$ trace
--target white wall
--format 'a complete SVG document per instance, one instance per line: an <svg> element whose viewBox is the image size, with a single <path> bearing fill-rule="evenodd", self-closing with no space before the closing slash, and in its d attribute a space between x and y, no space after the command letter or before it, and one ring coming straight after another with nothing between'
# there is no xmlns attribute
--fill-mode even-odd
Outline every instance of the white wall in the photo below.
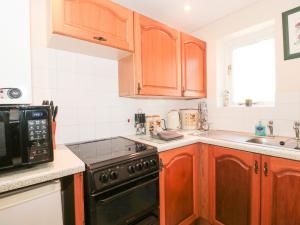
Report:
<svg viewBox="0 0 300 225"><path fill-rule="evenodd" d="M169 110L195 106L196 108L199 101L173 100L153 100L121 98L118 95L118 62L111 60L100 58L59 50L52 49L47 47L47 0L31 0L31 24L32 70L33 104L41 104L43 99L53 100L59 107L59 111L57 121L57 143L67 143L90 140L97 138L103 138L125 134L133 134L135 131L133 121L134 114L140 108L147 114L157 114L164 118ZM132 121L128 123L128 118Z"/></svg>
<svg viewBox="0 0 300 225"><path fill-rule="evenodd" d="M102 138L124 134L133 134L135 131L133 127L133 122L127 123L128 118L133 119L133 115L140 108L148 114L158 114L165 118L167 112L171 109L192 106L197 106L198 101L170 100L151 100L120 98L118 95L118 72L117 61L104 59L78 54L46 48L34 48L32 53L33 89L33 98L34 104L41 104L43 99L47 99L54 100L59 107L59 112L57 120L57 143L66 143L82 141L98 138Z"/></svg>
<svg viewBox="0 0 300 225"><path fill-rule="evenodd" d="M262 120L266 123L269 120L274 120L275 134L290 136L294 135L292 124L294 120L300 120L300 59L284 61L283 56L283 43L282 28L281 13L300 5L300 0L262 0L255 4L238 12L227 16L211 24L204 27L194 34L207 41L207 52L208 92L208 100L209 120L212 124L212 128L217 129L234 130L239 131L254 132L254 127L258 120ZM226 36L244 29L273 19L275 20L276 32L276 63L277 67L276 86L276 106L273 108L235 108L231 107L227 108L217 107L217 98L219 98L217 88L217 42Z"/></svg>

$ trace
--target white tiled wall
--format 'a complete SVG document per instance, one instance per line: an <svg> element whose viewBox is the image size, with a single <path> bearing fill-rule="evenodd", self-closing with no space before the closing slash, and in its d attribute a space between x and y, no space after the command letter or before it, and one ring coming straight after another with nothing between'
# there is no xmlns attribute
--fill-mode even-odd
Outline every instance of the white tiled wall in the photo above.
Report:
<svg viewBox="0 0 300 225"><path fill-rule="evenodd" d="M218 107L215 101L211 99L208 99L209 121L213 124L210 126L214 129L229 130L249 132L254 133L254 128L258 121L262 121L266 125L270 119L274 121L274 131L275 135L288 136L295 136L293 128L293 124L295 120L300 120L300 92L278 92L275 104L275 107L254 107L250 108L240 107Z"/></svg>
<svg viewBox="0 0 300 225"><path fill-rule="evenodd" d="M158 114L164 117L170 109L197 106L198 101L174 100L153 100L120 98L118 95L118 72L117 61L110 60L46 48L32 48L32 66L33 98L34 104L41 104L44 99L54 100L59 107L59 112L57 120L57 143L68 143L88 140L98 138L102 138L124 134L132 134L134 131L132 119L135 112L140 108L148 114ZM131 119L131 123L126 122L129 117Z"/></svg>
<svg viewBox="0 0 300 225"><path fill-rule="evenodd" d="M212 122L212 128L217 129L234 130L239 131L254 132L254 126L261 119L265 124L270 120L274 120L274 131L276 135L291 136L295 136L293 129L293 124L294 120L300 120L300 75L299 71L300 65L300 58L289 60L284 60L283 53L282 12L286 11L299 6L299 0L292 0L278 1L274 4L274 0L261 0L252 5L237 12L229 15L215 22L204 27L194 34L207 41L207 61L208 83L208 100L209 121ZM268 21L275 21L276 63L276 94L275 107L267 107L263 108L255 107L249 108L227 107L229 108L218 107L217 99L223 97L219 95L220 92L218 82L219 82L218 65L219 54L218 43L223 38L250 27L267 22ZM260 92L265 90L254 90Z"/></svg>

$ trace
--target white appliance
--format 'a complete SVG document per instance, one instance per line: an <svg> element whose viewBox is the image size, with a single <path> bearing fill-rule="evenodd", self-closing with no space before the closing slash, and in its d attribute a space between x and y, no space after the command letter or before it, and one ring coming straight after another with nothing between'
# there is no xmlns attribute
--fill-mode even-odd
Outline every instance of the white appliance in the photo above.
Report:
<svg viewBox="0 0 300 225"><path fill-rule="evenodd" d="M199 113L198 109L180 109L181 127L182 129L187 130L195 130L199 128Z"/></svg>
<svg viewBox="0 0 300 225"><path fill-rule="evenodd" d="M179 129L181 128L180 121L180 116L179 111L175 110L172 110L168 112L167 117L167 128L173 130Z"/></svg>
<svg viewBox="0 0 300 225"><path fill-rule="evenodd" d="M3 1L0 8L0 26L3 32L0 36L0 104L29 104L32 102L31 85L31 59L30 36L30 0L10 0L8 1Z"/></svg>
<svg viewBox="0 0 300 225"><path fill-rule="evenodd" d="M45 184L36 186L20 191L13 191L12 193L0 195L0 224L3 225L63 225L62 205L61 192L61 186L59 181L54 181Z"/></svg>

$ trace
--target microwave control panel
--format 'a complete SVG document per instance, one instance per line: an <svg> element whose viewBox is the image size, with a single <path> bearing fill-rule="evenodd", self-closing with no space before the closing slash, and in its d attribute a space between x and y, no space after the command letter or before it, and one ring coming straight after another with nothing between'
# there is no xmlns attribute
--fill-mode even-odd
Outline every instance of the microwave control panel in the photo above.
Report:
<svg viewBox="0 0 300 225"><path fill-rule="evenodd" d="M48 118L48 112L43 110L36 110L32 111L27 111L26 114L27 127L28 147L27 145L28 153L28 160L31 162L43 160L48 158L50 149L49 146L49 131L50 133Z"/></svg>

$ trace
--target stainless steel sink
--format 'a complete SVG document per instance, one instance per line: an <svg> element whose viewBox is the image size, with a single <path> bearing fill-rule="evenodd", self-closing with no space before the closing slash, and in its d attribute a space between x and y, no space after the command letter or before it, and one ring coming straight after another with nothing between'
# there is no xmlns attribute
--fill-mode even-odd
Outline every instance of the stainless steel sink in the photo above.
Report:
<svg viewBox="0 0 300 225"><path fill-rule="evenodd" d="M295 149L299 149L299 147L297 147L297 141L293 139L289 139L283 140L273 137L275 138L271 138L255 137L257 138L252 138L246 141L246 142L256 144L271 146L283 147L286 148Z"/></svg>
<svg viewBox="0 0 300 225"><path fill-rule="evenodd" d="M269 139L265 138L252 138L246 141L246 142L258 144L269 145L276 145L276 141L275 143L274 140Z"/></svg>

